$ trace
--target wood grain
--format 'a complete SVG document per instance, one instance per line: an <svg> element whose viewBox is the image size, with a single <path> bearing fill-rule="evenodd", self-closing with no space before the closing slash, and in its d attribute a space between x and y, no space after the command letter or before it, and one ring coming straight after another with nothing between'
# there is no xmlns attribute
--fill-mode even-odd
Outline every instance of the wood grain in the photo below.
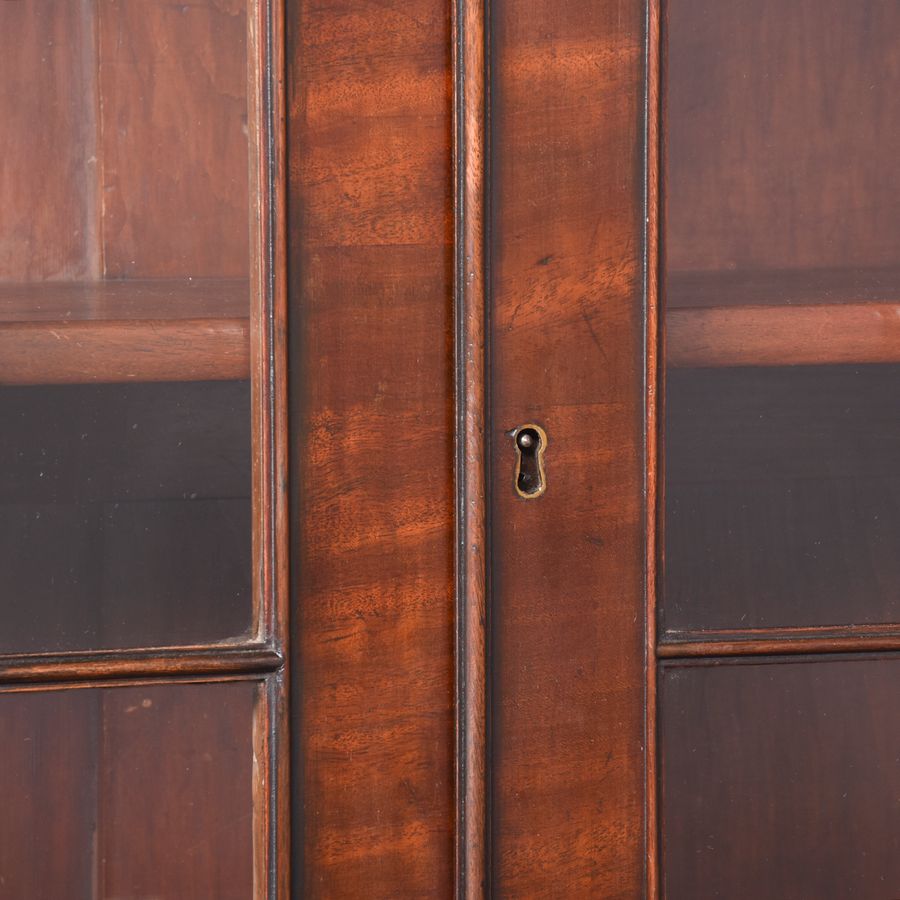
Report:
<svg viewBox="0 0 900 900"><path fill-rule="evenodd" d="M669 900L691 900L698 897L763 898L842 900L848 896L881 900L900 894L900 767L896 753L900 742L900 680L896 656L877 658L849 658L779 664L772 658L760 664L664 665L661 681L663 896Z"/></svg>
<svg viewBox="0 0 900 900"><path fill-rule="evenodd" d="M452 100L450 5L436 0L392 0L377 4L304 0L289 5L289 102L291 287L290 295L292 454L292 519L303 524L294 541L292 657L296 716L294 894L306 897L447 897L452 889L454 862L454 623Z"/></svg>
<svg viewBox="0 0 900 900"><path fill-rule="evenodd" d="M900 269L884 267L765 271L669 272L667 280L667 364L677 367L755 366L900 362Z"/></svg>
<svg viewBox="0 0 900 900"><path fill-rule="evenodd" d="M663 184L665 141L663 99L664 93L664 29L666 8L662 0L650 0L647 4L646 146L645 357L644 411L645 421L644 465L645 469L644 519L646 536L644 544L645 574L644 654L645 664L644 743L645 767L645 858L646 874L644 887L646 900L659 900L658 756L657 713L657 628L661 567L659 563L660 549L664 542L665 479L664 464L664 440L665 366L664 247L662 236L665 220Z"/></svg>
<svg viewBox="0 0 900 900"><path fill-rule="evenodd" d="M99 761L99 795L98 884L102 896L191 897L206 900L244 900L253 895L253 720L260 687L252 682L132 687L102 692L102 730Z"/></svg>
<svg viewBox="0 0 900 900"><path fill-rule="evenodd" d="M0 817L0 896L7 898L35 898L66 897L75 900L90 900L93 896L93 844L97 818L96 803L98 700L94 692L0 695L0 752L4 761L0 771L0 789L3 799L3 811Z"/></svg>
<svg viewBox="0 0 900 900"><path fill-rule="evenodd" d="M545 1L503 2L492 4L491 187L491 490L493 710L492 892L503 897L631 897L643 894L645 881L645 664L644 350L645 8L631 2L561 3ZM536 500L521 500L514 489L515 451L508 431L526 423L538 423L547 433L545 493Z"/></svg>

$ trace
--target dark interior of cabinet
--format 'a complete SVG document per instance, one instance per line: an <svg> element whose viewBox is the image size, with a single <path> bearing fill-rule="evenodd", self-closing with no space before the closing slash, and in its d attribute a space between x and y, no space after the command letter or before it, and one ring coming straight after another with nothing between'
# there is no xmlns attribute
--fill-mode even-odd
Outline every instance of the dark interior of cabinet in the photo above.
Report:
<svg viewBox="0 0 900 900"><path fill-rule="evenodd" d="M666 595L662 613L666 633L891 623L900 620L900 473L896 464L900 456L900 365L848 365L795 367L748 367L725 369L674 369L668 373L666 421L667 484L666 491Z"/></svg>
<svg viewBox="0 0 900 900"><path fill-rule="evenodd" d="M4 575L0 622L0 653L189 644L238 636L250 629L251 553L249 384L245 382L7 387L0 389L0 570Z"/></svg>
<svg viewBox="0 0 900 900"><path fill-rule="evenodd" d="M900 5L872 0L760 0L671 0L666 4L665 293L666 359L666 511L663 616L664 631L751 630L755 628L898 622L900 618L900 485L895 474L900 447L900 172L895 162L900 139Z"/></svg>
<svg viewBox="0 0 900 900"><path fill-rule="evenodd" d="M242 636L252 628L250 506L248 69L246 0L199 0L190 4L145 3L138 0L22 0L0 4L0 156L3 160L0 197L0 551L4 580L0 619L0 653L187 644Z"/></svg>

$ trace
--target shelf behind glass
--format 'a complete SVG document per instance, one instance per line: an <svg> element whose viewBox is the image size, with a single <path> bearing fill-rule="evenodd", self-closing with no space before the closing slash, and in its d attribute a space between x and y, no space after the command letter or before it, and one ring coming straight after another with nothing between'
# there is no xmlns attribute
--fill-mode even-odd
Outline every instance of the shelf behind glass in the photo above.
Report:
<svg viewBox="0 0 900 900"><path fill-rule="evenodd" d="M247 279L188 278L83 282L0 283L0 384L15 385L173 381L233 380L249 378L249 284Z"/></svg>

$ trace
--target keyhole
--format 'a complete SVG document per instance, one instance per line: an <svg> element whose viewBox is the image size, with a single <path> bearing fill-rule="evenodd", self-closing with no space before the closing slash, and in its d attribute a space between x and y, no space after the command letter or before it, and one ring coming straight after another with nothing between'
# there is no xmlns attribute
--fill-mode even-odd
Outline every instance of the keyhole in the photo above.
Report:
<svg viewBox="0 0 900 900"><path fill-rule="evenodd" d="M547 442L546 435L541 427L534 425L526 425L518 428L513 432L517 453L516 490L520 497L527 499L536 498L544 492L546 485L543 460L543 455Z"/></svg>

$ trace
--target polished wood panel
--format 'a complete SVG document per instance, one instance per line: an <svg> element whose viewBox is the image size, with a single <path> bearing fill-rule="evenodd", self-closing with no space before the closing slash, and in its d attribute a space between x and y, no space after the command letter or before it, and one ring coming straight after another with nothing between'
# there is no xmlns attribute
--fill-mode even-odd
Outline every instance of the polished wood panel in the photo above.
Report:
<svg viewBox="0 0 900 900"><path fill-rule="evenodd" d="M67 684L50 691L5 687L0 694L0 742L3 759L4 814L0 819L3 839L0 854L0 897L62 897L85 900L99 896L146 896L244 899L264 894L254 890L254 792L261 773L254 766L254 728L261 696L259 681L184 684L138 684L89 689Z"/></svg>
<svg viewBox="0 0 900 900"><path fill-rule="evenodd" d="M32 283L0 284L0 384L8 385L161 381L237 380L249 378L250 362L249 329L249 283L242 279L172 279L168 280Z"/></svg>
<svg viewBox="0 0 900 900"><path fill-rule="evenodd" d="M99 275L96 182L96 81L92 0L0 2L0 109L3 124L0 134L0 157L4 164L0 181L0 281L89 278Z"/></svg>
<svg viewBox="0 0 900 900"><path fill-rule="evenodd" d="M291 379L294 521L302 524L294 542L293 649L296 721L294 894L306 897L443 897L452 891L454 855L454 634L452 105L450 5L439 0L393 0L378 4L302 0L289 6L291 220Z"/></svg>
<svg viewBox="0 0 900 900"><path fill-rule="evenodd" d="M689 900L706 897L843 900L849 896L879 900L900 895L900 766L896 752L900 743L900 657L854 658L793 663L664 665L660 686L663 894L666 900Z"/></svg>
<svg viewBox="0 0 900 900"><path fill-rule="evenodd" d="M722 308L678 310L667 315L668 363L675 367L705 367L807 365L900 362L900 303L890 304L852 304L836 306Z"/></svg>
<svg viewBox="0 0 900 900"><path fill-rule="evenodd" d="M94 692L0 695L0 794L3 803L0 818L0 898L67 898L89 900L94 896L94 840L97 823L97 754L99 719L99 699Z"/></svg>
<svg viewBox="0 0 900 900"><path fill-rule="evenodd" d="M878 0L770 0L748 3L742 0L672 0L667 5L668 68L667 117L667 255L670 270L740 270L897 265L900 227L896 203L900 188L896 155L900 132L900 97L891 87L900 77L900 5Z"/></svg>
<svg viewBox="0 0 900 900"><path fill-rule="evenodd" d="M761 628L900 624L900 560L896 551L900 537L900 480L895 469L900 452L897 366L670 371L667 388L667 448L666 551L662 627L681 640L701 640L703 631L754 631Z"/></svg>
<svg viewBox="0 0 900 900"><path fill-rule="evenodd" d="M102 730L98 763L99 779L98 889L102 897L188 897L206 900L242 900L263 894L254 890L253 856L254 802L253 720L260 687L253 682L131 687L102 692Z"/></svg>
<svg viewBox="0 0 900 900"><path fill-rule="evenodd" d="M146 3L141 0L106 0L97 5L100 186L104 274L110 277L247 276L249 263L247 0L202 0L188 4Z"/></svg>
<svg viewBox="0 0 900 900"><path fill-rule="evenodd" d="M643 321L645 8L634 2L568 3L500 0L491 9L491 370L492 722L492 892L505 897L630 897L642 895L645 877L644 455L644 325ZM534 422L546 431L546 490L538 499L522 500L513 486L516 457L510 430Z"/></svg>

